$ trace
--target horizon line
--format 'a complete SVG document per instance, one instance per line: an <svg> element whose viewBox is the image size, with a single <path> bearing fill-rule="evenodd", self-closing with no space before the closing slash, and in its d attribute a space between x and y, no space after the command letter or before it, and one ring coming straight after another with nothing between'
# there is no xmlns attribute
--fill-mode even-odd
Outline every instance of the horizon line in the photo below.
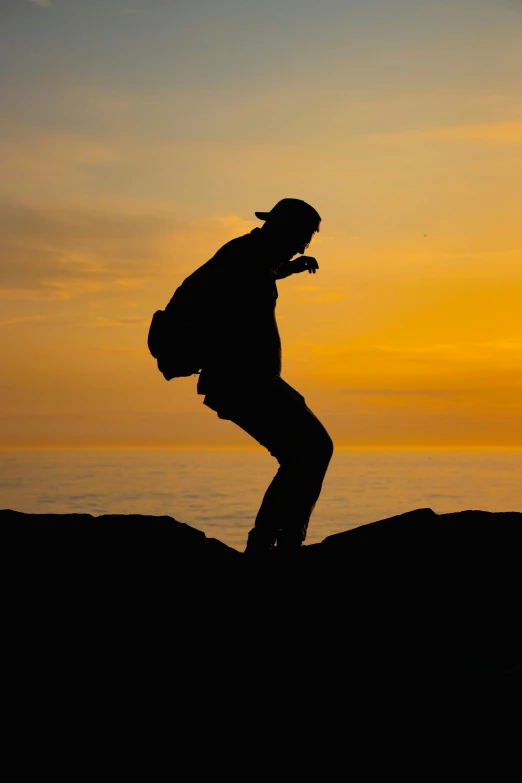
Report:
<svg viewBox="0 0 522 783"><path fill-rule="evenodd" d="M154 445L150 446L136 445L25 445L4 446L0 444L0 452L37 451L247 451L266 452L264 448L259 445L246 446L220 445ZM408 445L386 444L382 445L364 444L352 445L342 444L334 445L334 451L377 451L418 451L422 450L451 451L455 450L464 451L522 451L522 445L505 445L449 444L445 445L437 444L418 444Z"/></svg>

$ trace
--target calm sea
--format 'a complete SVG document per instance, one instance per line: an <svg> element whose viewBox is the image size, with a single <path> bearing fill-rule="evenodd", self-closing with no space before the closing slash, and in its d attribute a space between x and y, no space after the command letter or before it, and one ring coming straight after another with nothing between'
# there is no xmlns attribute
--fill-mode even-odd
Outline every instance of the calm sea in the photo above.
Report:
<svg viewBox="0 0 522 783"><path fill-rule="evenodd" d="M275 460L262 450L138 450L61 451L0 451L0 507L35 513L148 514L173 516L238 549L242 549L265 490L277 467ZM494 511L522 511L522 451L426 450L413 451L339 450L335 453L310 525L307 543L314 543L333 533L417 508L429 507L438 513L475 509Z"/></svg>

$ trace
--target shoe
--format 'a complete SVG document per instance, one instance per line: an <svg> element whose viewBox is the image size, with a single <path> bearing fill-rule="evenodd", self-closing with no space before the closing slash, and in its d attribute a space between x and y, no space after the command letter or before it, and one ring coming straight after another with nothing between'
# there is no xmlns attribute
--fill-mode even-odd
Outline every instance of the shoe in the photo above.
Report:
<svg viewBox="0 0 522 783"><path fill-rule="evenodd" d="M259 536L259 531L254 527L248 534L247 544L244 553L250 560L259 562L266 559L274 548L274 542L267 538Z"/></svg>
<svg viewBox="0 0 522 783"><path fill-rule="evenodd" d="M300 530L292 530L284 529L279 532L277 543L277 550L281 555L290 556L295 556L300 552L305 538L306 533Z"/></svg>

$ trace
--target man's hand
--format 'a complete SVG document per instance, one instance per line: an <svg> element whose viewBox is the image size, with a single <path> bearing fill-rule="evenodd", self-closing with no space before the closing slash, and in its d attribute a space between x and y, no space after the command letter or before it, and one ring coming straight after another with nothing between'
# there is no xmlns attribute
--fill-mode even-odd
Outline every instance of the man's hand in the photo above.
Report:
<svg viewBox="0 0 522 783"><path fill-rule="evenodd" d="M281 279L290 276L290 275L300 273L306 270L310 273L315 274L319 266L315 258L308 256L301 256L293 260L284 263L277 269L276 278Z"/></svg>
<svg viewBox="0 0 522 783"><path fill-rule="evenodd" d="M302 272L306 270L310 273L315 274L319 266L315 258L308 256L301 256L290 262L290 266L293 274Z"/></svg>

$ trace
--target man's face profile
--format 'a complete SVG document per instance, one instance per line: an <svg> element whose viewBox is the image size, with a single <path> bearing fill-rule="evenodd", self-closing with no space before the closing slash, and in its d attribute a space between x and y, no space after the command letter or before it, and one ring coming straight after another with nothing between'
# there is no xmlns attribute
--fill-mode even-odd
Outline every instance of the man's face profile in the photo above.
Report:
<svg viewBox="0 0 522 783"><path fill-rule="evenodd" d="M314 230L299 224L282 224L280 225L274 225L272 230L273 234L276 238L277 244L282 251L290 258L297 254L303 254L313 238Z"/></svg>
<svg viewBox="0 0 522 783"><path fill-rule="evenodd" d="M309 229L301 227L297 227L294 229L290 230L288 239L290 248L293 252L292 255L303 254L311 242L313 237L314 232Z"/></svg>

